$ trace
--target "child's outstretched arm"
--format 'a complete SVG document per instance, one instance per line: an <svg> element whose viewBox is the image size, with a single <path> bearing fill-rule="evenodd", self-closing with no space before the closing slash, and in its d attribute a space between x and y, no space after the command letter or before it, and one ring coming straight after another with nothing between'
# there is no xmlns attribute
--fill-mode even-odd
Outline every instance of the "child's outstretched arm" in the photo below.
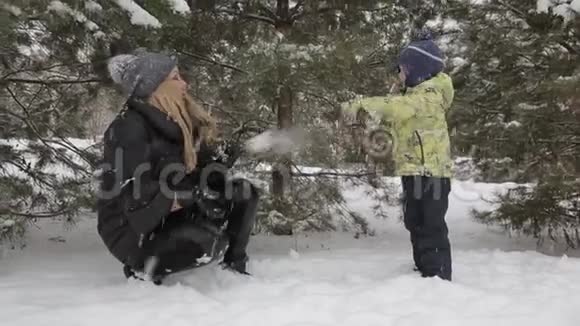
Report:
<svg viewBox="0 0 580 326"><path fill-rule="evenodd" d="M362 109L370 114L375 119L379 120L383 118L392 119L404 120L412 117L415 113L414 104L413 106L409 99L402 96L390 96L386 97L368 97L350 102L344 103L342 105L342 110L345 115L355 116L361 108Z"/></svg>

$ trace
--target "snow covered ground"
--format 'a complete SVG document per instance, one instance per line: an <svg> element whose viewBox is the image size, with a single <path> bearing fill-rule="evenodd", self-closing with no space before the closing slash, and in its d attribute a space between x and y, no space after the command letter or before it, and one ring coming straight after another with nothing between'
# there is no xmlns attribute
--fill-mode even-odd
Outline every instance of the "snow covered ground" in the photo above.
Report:
<svg viewBox="0 0 580 326"><path fill-rule="evenodd" d="M141 282L125 280L119 265L106 251L96 234L95 219L89 216L81 220L75 228L65 229L59 221L46 221L39 224L40 230L32 226L27 247L21 251L8 251L0 261L0 325L72 325L164 325L318 325L430 325L477 325L494 326L577 325L580 302L580 261L578 252L542 254L535 251L535 242L530 239L508 238L496 229L474 223L469 216L469 208L486 206L482 198L508 186L455 182L448 219L453 246L454 282L420 278L412 269L407 234L393 207L394 216L387 220L373 220L372 225L378 231L376 236L356 239L351 234L341 233L312 234L295 237L254 236L250 249L252 278L238 276L211 266L172 277L161 287ZM360 188L351 188L345 193L352 207L362 214L370 214L369 204Z"/></svg>

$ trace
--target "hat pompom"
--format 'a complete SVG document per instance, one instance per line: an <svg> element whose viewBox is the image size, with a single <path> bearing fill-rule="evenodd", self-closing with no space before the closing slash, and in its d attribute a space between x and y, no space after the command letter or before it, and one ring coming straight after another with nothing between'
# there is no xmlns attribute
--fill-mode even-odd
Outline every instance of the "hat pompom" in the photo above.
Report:
<svg viewBox="0 0 580 326"><path fill-rule="evenodd" d="M123 77L128 68L133 64L137 58L136 56L132 55L125 54L121 54L114 57L109 60L108 64L108 68L109 74L111 78L116 84L121 85L123 84Z"/></svg>
<svg viewBox="0 0 580 326"><path fill-rule="evenodd" d="M434 38L433 31L432 31L428 28L422 28L424 29L417 30L413 35L412 40L415 41L432 41Z"/></svg>

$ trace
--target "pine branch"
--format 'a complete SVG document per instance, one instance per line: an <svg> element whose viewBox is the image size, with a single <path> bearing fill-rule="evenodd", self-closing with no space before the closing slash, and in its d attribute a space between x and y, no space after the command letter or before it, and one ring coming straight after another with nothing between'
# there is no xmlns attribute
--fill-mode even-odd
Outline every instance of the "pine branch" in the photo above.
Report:
<svg viewBox="0 0 580 326"><path fill-rule="evenodd" d="M327 103L330 107L335 108L339 107L339 104L321 95L316 94L308 91L301 90L302 93L308 96L310 96L323 101Z"/></svg>
<svg viewBox="0 0 580 326"><path fill-rule="evenodd" d="M11 161L4 161L3 163L11 164L12 165L18 169L19 171L24 173L28 176L38 184L40 184L44 185L50 189L54 189L55 185L45 180L37 174L33 173L28 165L24 165L24 164L28 163L22 160L22 164L18 163L13 160L9 160Z"/></svg>
<svg viewBox="0 0 580 326"><path fill-rule="evenodd" d="M501 0L495 0L499 5L507 9L513 13L518 17L523 20L527 23L531 25L530 18L528 14ZM563 47L570 53L575 55L579 55L580 54L579 50L576 49L565 41L563 40L558 40L557 43Z"/></svg>
<svg viewBox="0 0 580 326"><path fill-rule="evenodd" d="M580 52L574 48L569 44L564 41L558 41L558 45L559 44L571 53L571 54L578 55L580 54Z"/></svg>
<svg viewBox="0 0 580 326"><path fill-rule="evenodd" d="M393 7L393 5L386 5L384 6L375 8L363 7L359 7L352 11L357 12L376 12L383 11L389 9ZM342 6L329 6L327 7L321 7L314 13L318 14L325 13L331 11L344 11L345 8Z"/></svg>
<svg viewBox="0 0 580 326"><path fill-rule="evenodd" d="M278 20L279 18L269 7L261 3L259 5L261 11L263 11L268 17L274 21L274 22Z"/></svg>
<svg viewBox="0 0 580 326"><path fill-rule="evenodd" d="M294 169L295 169L299 172L291 172L292 177L293 176L310 177L352 177L361 178L367 176L375 175L377 174L372 172L358 173L350 173L328 172L306 173L302 172L299 166L297 166L294 162L290 162Z"/></svg>
<svg viewBox="0 0 580 326"><path fill-rule="evenodd" d="M363 177L375 175L375 173L368 172L366 173L347 173L329 172L307 173L300 172L296 173L295 172L291 173L292 176L307 177L350 177L361 178Z"/></svg>
<svg viewBox="0 0 580 326"><path fill-rule="evenodd" d="M24 68L8 72L7 74L1 77L0 76L0 80L4 80L11 76L23 73L33 72L36 73L42 72L49 71L55 68L68 67L68 68L73 67L80 67L87 66L90 64L82 63L76 63L72 64L68 63L60 63L44 67L40 67Z"/></svg>
<svg viewBox="0 0 580 326"><path fill-rule="evenodd" d="M538 140L533 140L534 143L547 144L567 144L580 145L580 140L558 140L544 139L540 139ZM501 142L509 142L514 141L513 139L509 138L493 138L492 141Z"/></svg>
<svg viewBox="0 0 580 326"><path fill-rule="evenodd" d="M76 84L99 83L104 82L104 80L95 78L89 79L65 80L44 80L32 79L10 78L0 80L0 83L18 83L29 84L52 85L63 85Z"/></svg>
<svg viewBox="0 0 580 326"><path fill-rule="evenodd" d="M29 118L28 119L10 111L6 111L6 113L20 120L26 124L34 133L41 142L61 159L65 162L71 167L78 171L80 171L86 175L91 175L80 166L72 161L67 157L55 149L44 139L36 126L30 118L30 114L28 110L20 101L9 87L6 87L6 89L12 98L19 107L26 113Z"/></svg>
<svg viewBox="0 0 580 326"><path fill-rule="evenodd" d="M247 72L241 69L229 64L219 62L210 58L198 54L182 51L179 52L179 53L196 59L210 63L226 68L233 70L237 72L247 74Z"/></svg>
<svg viewBox="0 0 580 326"><path fill-rule="evenodd" d="M52 218L72 213L76 208L64 208L59 211L53 212L45 212L27 213L23 213L15 212L7 208L0 207L0 216L5 215L28 218L30 219L43 218Z"/></svg>
<svg viewBox="0 0 580 326"><path fill-rule="evenodd" d="M256 14L250 13L246 13L235 10L224 8L220 8L222 9L218 9L214 10L214 12L219 13L224 13L237 16L242 18L264 22L269 24L275 26L276 22L274 19Z"/></svg>
<svg viewBox="0 0 580 326"><path fill-rule="evenodd" d="M298 0L296 4L292 9L290 15L291 20L294 21L298 20L302 15L305 12L300 13L300 10L304 8L304 6L305 0Z"/></svg>

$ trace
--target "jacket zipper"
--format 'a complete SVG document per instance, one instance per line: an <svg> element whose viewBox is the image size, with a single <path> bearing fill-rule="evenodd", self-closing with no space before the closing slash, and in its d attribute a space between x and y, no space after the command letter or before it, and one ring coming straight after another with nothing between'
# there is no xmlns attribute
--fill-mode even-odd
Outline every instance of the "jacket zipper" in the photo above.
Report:
<svg viewBox="0 0 580 326"><path fill-rule="evenodd" d="M418 139L421 151L421 164L424 168L425 162L425 160L424 151L422 139L420 135L416 129L415 132L415 133Z"/></svg>

